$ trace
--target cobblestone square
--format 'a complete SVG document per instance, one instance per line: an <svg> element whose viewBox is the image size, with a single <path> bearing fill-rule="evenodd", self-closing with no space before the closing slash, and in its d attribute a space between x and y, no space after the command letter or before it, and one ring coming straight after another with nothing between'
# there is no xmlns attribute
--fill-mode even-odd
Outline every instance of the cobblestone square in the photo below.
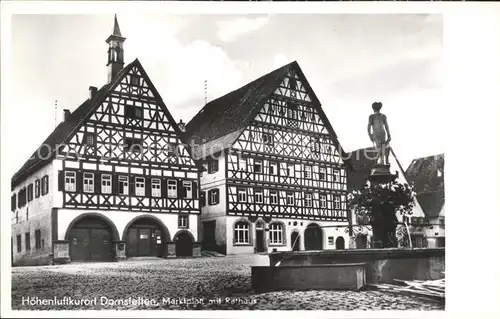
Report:
<svg viewBox="0 0 500 319"><path fill-rule="evenodd" d="M444 310L444 306L434 302L409 296L388 294L373 290L356 292L346 291L288 291L256 294L251 289L251 265L268 265L268 257L263 255L239 255L223 257L176 259L155 259L131 260L115 263L76 263L64 265L29 267L17 267L12 269L12 308L16 310L83 310L114 309L118 310L185 309L209 310L214 309L241 310L247 309L286 310L303 309L308 310ZM61 304L48 304L56 298ZM81 299L88 304L77 305ZM69 303L70 297L74 304Z"/></svg>

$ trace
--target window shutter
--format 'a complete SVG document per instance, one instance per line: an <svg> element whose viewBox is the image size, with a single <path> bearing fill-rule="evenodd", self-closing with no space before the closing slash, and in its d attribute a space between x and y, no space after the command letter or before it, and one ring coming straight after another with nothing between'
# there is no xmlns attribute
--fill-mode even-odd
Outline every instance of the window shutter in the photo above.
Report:
<svg viewBox="0 0 500 319"><path fill-rule="evenodd" d="M64 171L59 171L58 174L58 189L59 191L63 191L64 189Z"/></svg>
<svg viewBox="0 0 500 319"><path fill-rule="evenodd" d="M94 175L94 187L95 193L100 194L101 192L101 174L100 172L96 172Z"/></svg>
<svg viewBox="0 0 500 319"><path fill-rule="evenodd" d="M146 177L145 180L145 193L146 197L151 197L152 195L151 183L151 179L150 177Z"/></svg>
<svg viewBox="0 0 500 319"><path fill-rule="evenodd" d="M182 183L182 181L180 178L177 183L177 198L183 198L185 197L184 190Z"/></svg>
<svg viewBox="0 0 500 319"><path fill-rule="evenodd" d="M202 207L206 206L206 193L205 191L201 191L200 194L200 206Z"/></svg>
<svg viewBox="0 0 500 319"><path fill-rule="evenodd" d="M218 189L214 189L215 195L215 202L212 204L218 204L219 202L219 189L217 188Z"/></svg>
<svg viewBox="0 0 500 319"><path fill-rule="evenodd" d="M83 184L82 173L81 171L77 171L76 174L76 192L81 193L83 189Z"/></svg>
<svg viewBox="0 0 500 319"><path fill-rule="evenodd" d="M214 161L213 165L214 165L213 171L214 173L218 171L219 169L219 159L215 159L212 161Z"/></svg>
<svg viewBox="0 0 500 319"><path fill-rule="evenodd" d="M198 199L198 183L197 181L193 181L192 187L193 193L192 191L193 197L193 199Z"/></svg>
<svg viewBox="0 0 500 319"><path fill-rule="evenodd" d="M135 188L135 176L129 176L129 195L135 196L136 195Z"/></svg>
<svg viewBox="0 0 500 319"><path fill-rule="evenodd" d="M111 187L112 191L112 194L118 194L119 187L118 176L116 173L113 173L112 176L112 183Z"/></svg>
<svg viewBox="0 0 500 319"><path fill-rule="evenodd" d="M167 196L168 192L168 188L167 179L161 179L161 188L163 197L169 197Z"/></svg>

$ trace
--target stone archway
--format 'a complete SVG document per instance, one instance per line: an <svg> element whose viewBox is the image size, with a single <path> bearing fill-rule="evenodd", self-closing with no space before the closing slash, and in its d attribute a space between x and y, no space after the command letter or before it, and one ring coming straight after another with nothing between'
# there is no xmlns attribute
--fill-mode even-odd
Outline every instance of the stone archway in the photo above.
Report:
<svg viewBox="0 0 500 319"><path fill-rule="evenodd" d="M319 225L315 223L310 223L307 227L304 232L304 242L305 250L322 250L323 248L323 231Z"/></svg>
<svg viewBox="0 0 500 319"><path fill-rule="evenodd" d="M138 216L131 220L124 229L122 237L126 244L126 253L127 257L140 257L144 256L157 257L161 257L164 255L166 242L170 241L170 235L168 229L161 220L154 216L145 214Z"/></svg>
<svg viewBox="0 0 500 319"><path fill-rule="evenodd" d="M175 243L176 256L179 257L185 257L192 256L193 254L193 247L194 241L195 241L193 236L189 231L185 230L179 230L175 235L173 239Z"/></svg>
<svg viewBox="0 0 500 319"><path fill-rule="evenodd" d="M72 261L111 261L114 259L113 246L113 242L119 239L119 234L114 224L110 219L99 213L86 213L79 216L72 221L68 227L64 238L69 242L69 255Z"/></svg>

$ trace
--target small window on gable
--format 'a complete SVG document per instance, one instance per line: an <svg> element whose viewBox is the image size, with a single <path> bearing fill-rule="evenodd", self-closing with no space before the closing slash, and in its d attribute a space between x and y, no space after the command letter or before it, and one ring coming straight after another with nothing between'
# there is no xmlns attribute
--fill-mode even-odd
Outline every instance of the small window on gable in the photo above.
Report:
<svg viewBox="0 0 500 319"><path fill-rule="evenodd" d="M124 150L128 152L131 152L138 153L142 152L143 144L141 139L137 138L125 137L124 140Z"/></svg>
<svg viewBox="0 0 500 319"><path fill-rule="evenodd" d="M130 84L134 86L139 86L140 80L139 76L135 75L131 75L130 78Z"/></svg>
<svg viewBox="0 0 500 319"><path fill-rule="evenodd" d="M294 77L290 77L289 80L289 85L290 89L295 90L296 90L296 79Z"/></svg>
<svg viewBox="0 0 500 319"><path fill-rule="evenodd" d="M143 109L140 107L133 106L129 105L126 105L125 108L125 117L131 119L142 119L143 115Z"/></svg>
<svg viewBox="0 0 500 319"><path fill-rule="evenodd" d="M84 141L83 141L86 146L95 146L96 140L95 134L90 132L86 132L84 135Z"/></svg>

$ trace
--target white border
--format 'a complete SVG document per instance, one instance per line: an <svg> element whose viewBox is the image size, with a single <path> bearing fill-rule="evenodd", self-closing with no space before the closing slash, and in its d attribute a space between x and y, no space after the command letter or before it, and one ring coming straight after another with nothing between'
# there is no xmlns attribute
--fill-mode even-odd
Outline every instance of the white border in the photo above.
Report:
<svg viewBox="0 0 500 319"><path fill-rule="evenodd" d="M446 155L447 247L447 296L445 312L391 311L348 312L344 311L282 311L278 314L268 311L45 311L10 311L10 218L8 205L10 196L10 176L1 175L2 230L1 234L2 252L1 267L2 291L2 317L201 317L214 318L227 317L286 316L290 318L307 316L322 317L391 317L404 318L426 316L436 317L479 314L483 317L493 317L498 311L496 305L499 299L500 273L495 259L498 254L498 235L500 223L500 206L497 201L500 197L500 188L497 181L500 177L499 137L500 103L500 4L493 2L488 3L396 2L339 2L333 3L317 2L202 2L198 3L184 2L74 2L50 1L9 2L1 1L1 71L1 86L2 115L10 100L10 15L19 13L42 14L70 14L123 13L129 11L144 13L163 11L172 14L188 14L309 13L442 13L444 17L444 46L446 66L446 106L449 116L443 123L443 134L447 135ZM8 154L2 153L2 172ZM2 127L2 140L8 141L7 133ZM9 120L2 116L1 121Z"/></svg>

